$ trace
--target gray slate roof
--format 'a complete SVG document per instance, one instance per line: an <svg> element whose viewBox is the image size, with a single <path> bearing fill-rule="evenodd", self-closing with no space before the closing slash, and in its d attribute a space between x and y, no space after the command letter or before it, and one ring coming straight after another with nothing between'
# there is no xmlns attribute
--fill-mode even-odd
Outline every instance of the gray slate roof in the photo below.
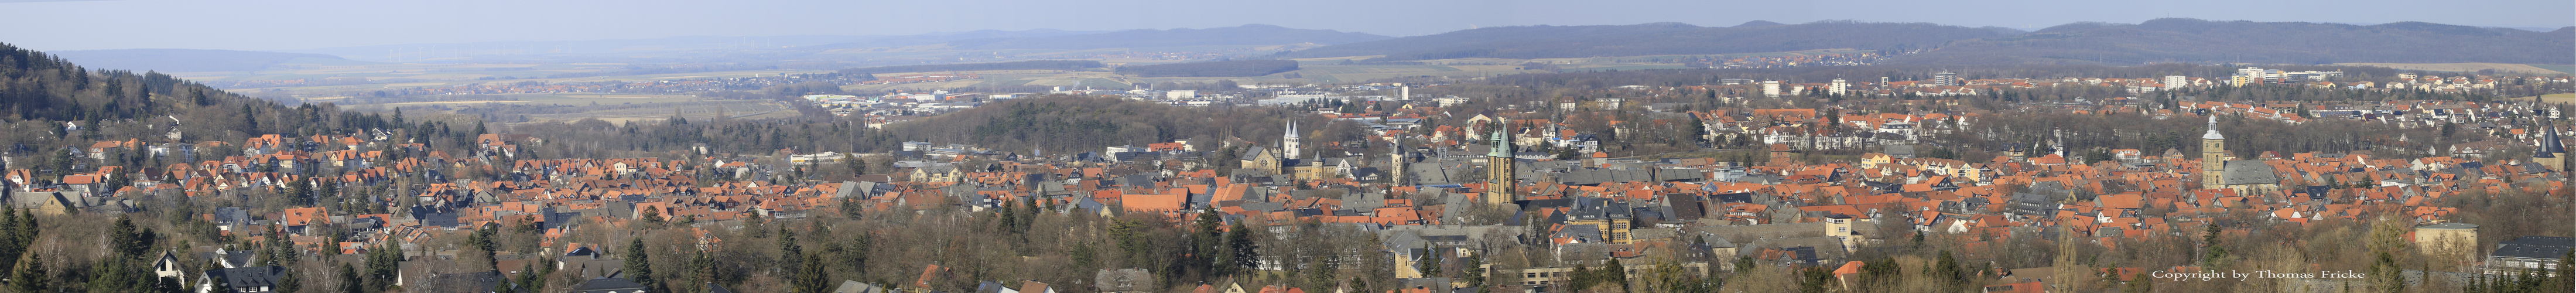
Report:
<svg viewBox="0 0 2576 293"><path fill-rule="evenodd" d="M2576 238L2537 236L2524 236L2514 240L2499 243L2497 248L2493 251L2492 256L2543 259L2555 259L2563 257L2571 249L2576 249Z"/></svg>
<svg viewBox="0 0 2576 293"><path fill-rule="evenodd" d="M2240 160L2226 162L2220 181L2225 185L2260 184L2277 184L2280 180L2273 167L2258 160Z"/></svg>

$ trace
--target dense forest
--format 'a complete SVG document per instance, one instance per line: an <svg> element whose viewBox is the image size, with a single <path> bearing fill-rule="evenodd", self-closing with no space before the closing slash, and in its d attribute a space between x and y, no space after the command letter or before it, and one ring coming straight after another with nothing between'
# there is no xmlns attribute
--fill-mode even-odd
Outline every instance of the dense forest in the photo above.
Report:
<svg viewBox="0 0 2576 293"><path fill-rule="evenodd" d="M466 125L451 125L444 121L406 121L398 115L339 111L335 106L315 104L292 106L235 94L155 72L91 71L47 54L0 44L0 112L13 130L0 137L23 151L69 146L86 146L90 141L129 138L161 138L175 127L182 137L168 141L236 141L263 134L283 134L354 133L362 129L403 128L453 133Z"/></svg>
<svg viewBox="0 0 2576 293"><path fill-rule="evenodd" d="M919 72L956 71L1002 70L1077 70L1106 67L1101 62L1090 60L1033 60L1027 61L988 63L920 65L889 66L842 69L838 73L848 75Z"/></svg>
<svg viewBox="0 0 2576 293"><path fill-rule="evenodd" d="M1243 77L1260 76L1298 70L1298 62L1289 60L1229 60L1225 61L1197 62L1123 66L1117 68L1117 73L1142 77Z"/></svg>

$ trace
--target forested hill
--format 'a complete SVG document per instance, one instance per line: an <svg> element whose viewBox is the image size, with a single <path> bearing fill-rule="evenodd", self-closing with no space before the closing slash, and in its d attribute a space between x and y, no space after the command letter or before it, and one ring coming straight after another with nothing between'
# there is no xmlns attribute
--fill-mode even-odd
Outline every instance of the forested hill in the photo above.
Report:
<svg viewBox="0 0 2576 293"><path fill-rule="evenodd" d="M0 121L10 128L0 135L0 146L10 146L10 152L87 145L91 142L137 138L149 143L216 141L238 142L248 137L266 134L352 133L366 128L400 128L400 117L340 111L328 105L289 105L235 94L159 73L112 70L89 70L49 54L0 43ZM184 137L169 140L167 125L177 123ZM78 131L67 131L66 122L83 126Z"/></svg>
<svg viewBox="0 0 2576 293"><path fill-rule="evenodd" d="M1253 24L1244 26L1201 29L1133 30L1093 34L1058 36L959 40L949 42L952 46L965 49L1070 49L1137 48L1229 45L1280 45L1306 43L1327 44L1340 44L1388 39L1389 37L1364 33L1309 29L1297 29L1268 25Z"/></svg>
<svg viewBox="0 0 2576 293"><path fill-rule="evenodd" d="M2505 63L2576 64L2576 55L2569 54L2569 48L2576 48L2576 28L2545 32L2410 22L2369 25L2289 22L2215 21L2169 18L2133 24L2080 23L2057 26L2018 36L1961 41L1932 52L1899 58L1891 62L1922 64L2019 64L2097 62L2108 64L2132 64L2158 62L2288 64L2322 64L2352 62L2427 63L2489 62Z"/></svg>
<svg viewBox="0 0 2576 293"><path fill-rule="evenodd" d="M1285 53L1285 57L1300 58L1387 55L1382 60L1416 60L1462 58L1547 58L1775 52L1841 48L1895 50L1934 47L1956 40L2007 36L2007 31L1921 23L1820 22L1794 25L1755 22L1733 27L1702 27L1678 23L1653 23L1632 25L1558 26L1521 26L1472 29L1440 34L1331 46Z"/></svg>

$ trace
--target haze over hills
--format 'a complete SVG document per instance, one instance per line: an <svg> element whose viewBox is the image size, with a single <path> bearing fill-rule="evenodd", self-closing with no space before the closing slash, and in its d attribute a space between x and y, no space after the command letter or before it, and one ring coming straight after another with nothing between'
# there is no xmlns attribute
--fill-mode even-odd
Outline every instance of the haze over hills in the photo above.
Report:
<svg viewBox="0 0 2576 293"><path fill-rule="evenodd" d="M772 51L788 48L805 50L862 47L888 47L936 44L953 40L1052 36L1099 33L1100 32L1039 29L1016 31L983 30L949 33L889 36L800 35L739 37L727 36L689 36L664 38L566 41L446 43L407 44L287 50L281 52L328 54L360 60L414 62L430 60L466 58L530 58L534 56L567 56L590 55L646 56L723 55L710 53L745 51Z"/></svg>
<svg viewBox="0 0 2576 293"><path fill-rule="evenodd" d="M363 61L351 61L333 55L248 51L184 49L119 49L111 50L54 51L53 55L82 64L84 68L171 72L247 71L266 69L272 65L293 61L312 63L363 63Z"/></svg>
<svg viewBox="0 0 2576 293"><path fill-rule="evenodd" d="M1448 33L1324 47L1287 53L1282 56L1304 58L1385 55L1385 60L1411 60L1465 58L1512 58L1516 59L1775 52L1839 48L1893 50L1934 47L1955 40L2009 36L2006 31L1922 23L1821 22L1795 25L1785 25L1764 21L1755 21L1733 27L1702 27L1678 23L1654 23L1630 25L1493 27L1465 30Z"/></svg>
<svg viewBox="0 0 2576 293"><path fill-rule="evenodd" d="M1921 23L1822 22L1788 25L1759 21L1733 27L1700 27L1672 22L1633 25L1497 27L1324 47L1281 54L1295 58L1383 55L1385 61L1460 58L1547 58L1771 52L1837 48L1870 49L1935 49L1926 54L1901 57L1891 62L1945 64L2005 64L2083 62L2134 64L2150 62L2224 62L2318 64L2345 62L2443 63L2470 62L2576 64L2565 48L2576 47L2576 34L2567 29L2549 32L2408 22L2365 26L2295 22L2208 21L2193 19L2160 19L2138 24L2083 23L2064 25L2026 34L2007 28L1977 28Z"/></svg>
<svg viewBox="0 0 2576 293"><path fill-rule="evenodd" d="M950 41L949 45L965 49L1080 49L1233 45L1275 45L1309 43L1330 45L1390 39L1390 37L1364 33L1309 29L1295 29L1271 25L1249 24L1244 26L1201 29L1133 30L1093 34L1033 37L977 39Z"/></svg>
<svg viewBox="0 0 2576 293"><path fill-rule="evenodd" d="M2015 64L2089 62L2128 64L2151 62L2313 64L2353 62L2426 63L2458 63L2462 62L2576 64L2576 56L2567 53L2576 46L2576 26L2548 32L2411 22L2368 25L2290 22L2212 21L2169 17L2133 24L2082 23L2063 25L2017 36L1964 40L1924 54L1902 57L1890 62L1925 64Z"/></svg>
<svg viewBox="0 0 2576 293"><path fill-rule="evenodd" d="M1757 53L1828 49L1856 49L1923 53L1894 56L1888 63L1957 65L2076 64L2128 65L2163 62L2289 64L2367 63L2441 63L2576 64L2576 57L2564 53L2576 44L2576 26L2546 32L2411 22L2370 25L2293 22L2210 21L2178 18L2153 20L2137 24L2083 23L2062 25L2032 32L1996 27L1977 28L1926 23L1881 23L1830 21L1795 24L1753 21L1730 27L1706 27L1677 23L1623 25L1490 27L1399 38L1362 33L1259 25L1197 29L1098 31L1029 30L1013 31L988 30L901 36L861 36L677 37L660 39L388 45L271 52L157 49L66 51L60 55L100 68L184 72L260 70L282 62L323 63L367 61L457 63L712 63L759 64L856 62L819 68L883 65L1000 62L1023 60L1102 58L1078 51L1099 49L1303 45L1267 48L1295 50L1268 56L1287 58L1374 57L1376 61L1482 58L1516 59ZM957 54L1003 57L988 61L958 60ZM1231 54L1263 54L1267 52L1227 52Z"/></svg>

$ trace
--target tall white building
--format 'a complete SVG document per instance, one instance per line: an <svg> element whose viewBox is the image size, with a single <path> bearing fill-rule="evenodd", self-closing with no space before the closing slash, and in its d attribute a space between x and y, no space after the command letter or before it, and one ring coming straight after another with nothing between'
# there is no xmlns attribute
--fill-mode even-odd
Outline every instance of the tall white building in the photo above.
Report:
<svg viewBox="0 0 2576 293"><path fill-rule="evenodd" d="M1767 80L1762 82L1762 89L1766 97L1776 97L1780 96L1780 85L1779 81L1773 80Z"/></svg>
<svg viewBox="0 0 2576 293"><path fill-rule="evenodd" d="M2174 76L2165 76L2163 81L2165 89L2172 89L2181 88L2189 86L2189 82L2188 77L2176 75Z"/></svg>
<svg viewBox="0 0 2576 293"><path fill-rule="evenodd" d="M1286 159L1294 159L1299 158L1299 147L1301 135L1295 126L1294 121L1290 121L1287 126L1282 142L1282 151Z"/></svg>
<svg viewBox="0 0 2576 293"><path fill-rule="evenodd" d="M1828 88L1829 95L1845 95L1847 92L1848 84L1845 79L1837 78L1832 80Z"/></svg>

